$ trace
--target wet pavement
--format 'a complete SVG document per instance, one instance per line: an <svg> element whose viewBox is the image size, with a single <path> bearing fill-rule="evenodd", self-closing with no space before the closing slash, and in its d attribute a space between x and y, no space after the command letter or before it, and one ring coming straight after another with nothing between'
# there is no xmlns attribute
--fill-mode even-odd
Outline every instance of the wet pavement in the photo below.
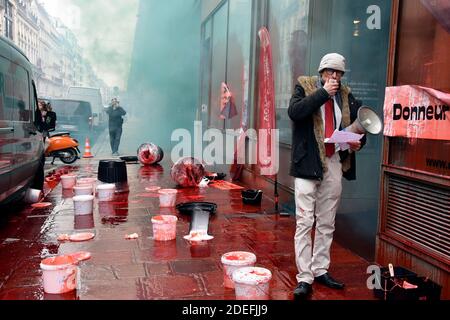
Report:
<svg viewBox="0 0 450 320"><path fill-rule="evenodd" d="M223 270L220 259L223 254L232 251L248 251L257 254L257 266L269 269L273 274L270 288L270 298L274 300L293 300L292 292L296 285L296 270L294 252L295 217L282 217L273 213L273 202L265 196L261 206L242 205L240 190L224 191L216 188L184 189L179 192L176 203L204 200L218 204L218 211L210 220L210 233L215 238L205 245L191 246L183 237L189 233L190 217L180 215L175 208L160 209L157 196L144 190L148 186L175 187L170 175L170 164L166 162L161 166L142 167L138 164L127 164L130 193L119 194L114 201L109 203L95 203L95 213L89 216L75 216L71 192L62 190L61 185L51 181L47 185L47 200L53 205L46 209L33 209L29 206L8 208L0 217L0 299L43 300L97 300L235 300L234 290L223 288ZM314 285L313 300L373 300L372 292L366 288L368 262L335 243L332 249L332 265L330 272L334 277L346 283L346 289L341 291L332 290L318 284ZM51 295L43 293L42 276L39 265L42 259L50 256L74 253L79 251L89 251L93 258L80 264L81 273L78 290L65 295ZM176 241L158 242L153 239L151 217L162 214L173 214L179 217ZM58 166L54 172L49 172L49 177L68 172L74 172L81 177L96 176L99 158L78 161L74 167ZM57 241L58 235L86 231L93 232L96 236L92 241L80 243ZM135 233L139 235L138 240L124 240L125 235Z"/></svg>

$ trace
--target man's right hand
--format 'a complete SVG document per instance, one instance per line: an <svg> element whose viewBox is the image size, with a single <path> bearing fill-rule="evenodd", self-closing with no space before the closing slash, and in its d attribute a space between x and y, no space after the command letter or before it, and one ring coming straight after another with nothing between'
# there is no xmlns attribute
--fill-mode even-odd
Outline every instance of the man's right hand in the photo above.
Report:
<svg viewBox="0 0 450 320"><path fill-rule="evenodd" d="M328 93L331 96L329 97L334 97L337 93L339 89L340 86L338 81L334 80L335 79L330 79L325 83L324 88Z"/></svg>

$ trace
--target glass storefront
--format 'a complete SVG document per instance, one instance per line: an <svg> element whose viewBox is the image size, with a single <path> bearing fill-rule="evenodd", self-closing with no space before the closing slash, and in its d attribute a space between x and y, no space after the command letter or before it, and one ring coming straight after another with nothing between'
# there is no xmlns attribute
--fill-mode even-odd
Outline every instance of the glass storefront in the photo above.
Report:
<svg viewBox="0 0 450 320"><path fill-rule="evenodd" d="M270 1L269 12L269 22L268 24L271 35L275 76L276 105L277 111L277 124L280 131L280 142L287 144L291 144L292 135L291 124L291 120L288 118L287 111L296 81L299 76L309 74L307 69L308 61L309 33L309 0L276 0Z"/></svg>
<svg viewBox="0 0 450 320"><path fill-rule="evenodd" d="M318 66L323 55L330 52L339 52L347 58L347 71L343 81L351 87L355 97L382 115L386 82L391 15L391 0L361 0L356 2L349 0L260 0L261 2L246 0L230 0L221 3L221 7L212 12L203 23L204 30L212 21L211 71L207 74L203 73L203 79L210 77L209 126L221 129L226 128L239 128L242 106L245 102L248 94L246 88L257 87L257 79L253 79L249 71L248 86L245 79L247 67L257 62L257 53L254 57L250 51L253 44L258 49L257 30L252 30L252 15L257 21L256 25L268 27L272 42L276 97L277 123L282 144L280 152L280 168L284 168L279 174L279 182L288 188L293 188L294 179L289 176L291 135L291 121L288 117L287 110L298 77L303 75L312 76L318 74ZM379 169L381 165L382 136L369 136L367 145L358 157L358 181L345 184L343 199L340 213L345 213L347 227L360 230L363 241L375 239L378 209L379 189ZM238 115L233 119L224 121L220 119L220 86L223 81L227 83L234 97ZM255 110L257 101L250 101L249 110ZM251 111L249 116L254 117L256 112ZM367 246L373 249L376 246L372 243ZM268 9L258 11L259 7Z"/></svg>

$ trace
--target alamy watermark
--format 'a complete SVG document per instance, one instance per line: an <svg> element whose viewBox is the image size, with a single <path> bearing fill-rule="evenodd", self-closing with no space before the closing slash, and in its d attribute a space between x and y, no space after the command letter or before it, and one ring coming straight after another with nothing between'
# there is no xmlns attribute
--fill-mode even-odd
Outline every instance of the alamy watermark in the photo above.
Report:
<svg viewBox="0 0 450 320"><path fill-rule="evenodd" d="M371 274L367 280L367 287L370 291L375 289L379 290L383 289L383 287L381 283L381 268L376 265L372 265L367 268L367 274Z"/></svg>
<svg viewBox="0 0 450 320"><path fill-rule="evenodd" d="M244 165L254 165L258 164L261 170L261 175L270 176L277 174L279 170L279 129L274 129L270 130L262 129L258 130L252 129L245 131L241 129L236 130L232 129L222 130L212 128L203 132L203 123L197 120L194 124L194 137L188 129L176 129L172 134L171 141L178 143L172 150L171 155L171 159L175 164L180 158L189 157L193 157L207 165L229 165L233 164Z"/></svg>

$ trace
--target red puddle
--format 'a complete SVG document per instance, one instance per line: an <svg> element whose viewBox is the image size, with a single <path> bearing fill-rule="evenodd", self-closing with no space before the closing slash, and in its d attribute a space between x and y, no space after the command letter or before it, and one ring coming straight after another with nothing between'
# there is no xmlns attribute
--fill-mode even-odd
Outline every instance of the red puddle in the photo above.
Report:
<svg viewBox="0 0 450 320"><path fill-rule="evenodd" d="M200 201L205 199L205 197L203 196L185 196L184 198L188 201Z"/></svg>
<svg viewBox="0 0 450 320"><path fill-rule="evenodd" d="M124 205L128 205L129 202L110 202L110 204L117 206Z"/></svg>
<svg viewBox="0 0 450 320"><path fill-rule="evenodd" d="M224 181L216 181L212 183L211 182L210 186L217 189L226 191L231 190L242 190L245 188L238 185L234 184L230 182Z"/></svg>

